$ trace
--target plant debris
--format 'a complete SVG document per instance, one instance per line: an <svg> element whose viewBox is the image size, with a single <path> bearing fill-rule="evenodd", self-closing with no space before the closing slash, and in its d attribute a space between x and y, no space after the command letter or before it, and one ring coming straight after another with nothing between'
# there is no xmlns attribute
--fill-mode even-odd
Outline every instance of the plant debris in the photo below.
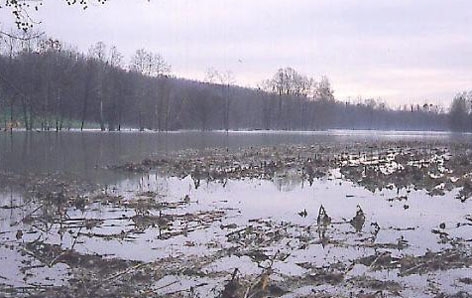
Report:
<svg viewBox="0 0 472 298"><path fill-rule="evenodd" d="M126 183L99 186L61 175L44 176L0 174L0 184L10 189L10 195L2 195L1 212L3 229L0 235L0 251L10 266L0 273L0 295L26 297L223 297L386 297L407 296L470 297L472 260L470 230L472 223L470 211L472 191L472 151L468 144L426 145L420 142L386 142L375 145L357 144L338 146L302 146L254 147L233 151L223 149L185 150L135 163L111 166L108 170L128 173L130 178ZM420 279L424 285L415 288L411 281ZM455 273L452 281L443 278L450 272Z"/></svg>

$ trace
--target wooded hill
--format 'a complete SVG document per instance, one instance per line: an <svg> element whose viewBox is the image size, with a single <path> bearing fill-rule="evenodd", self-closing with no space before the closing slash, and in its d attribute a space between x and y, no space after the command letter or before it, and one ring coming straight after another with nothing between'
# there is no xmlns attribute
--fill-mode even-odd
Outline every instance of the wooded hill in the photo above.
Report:
<svg viewBox="0 0 472 298"><path fill-rule="evenodd" d="M448 116L441 108L428 104L404 106L400 109L392 109L380 102L372 99L351 103L336 99L328 79L324 77L317 81L298 73L290 67L280 69L259 88L244 88L233 85L231 78L214 71L209 73L208 82L196 81L172 77L170 67L160 55L139 49L126 67L123 62L123 57L114 46L110 50L102 43L95 44L86 55L73 49L66 49L59 41L51 39L23 42L3 39L0 45L0 127L19 126L28 129L60 130L72 127L85 128L92 123L98 124L102 130L119 130L125 127L165 131L184 129L219 130L258 129L319 130L332 128L361 129L437 130L448 130Z"/></svg>

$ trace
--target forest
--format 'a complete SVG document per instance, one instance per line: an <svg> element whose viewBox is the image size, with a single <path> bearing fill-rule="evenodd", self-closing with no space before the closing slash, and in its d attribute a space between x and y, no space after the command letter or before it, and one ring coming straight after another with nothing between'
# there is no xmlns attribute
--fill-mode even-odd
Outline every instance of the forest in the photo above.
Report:
<svg viewBox="0 0 472 298"><path fill-rule="evenodd" d="M130 129L165 131L186 129L199 130L310 130L343 129L422 130L450 130L465 131L470 130L470 104L472 96L468 93L459 93L454 100L450 112L441 107L427 103L406 105L393 109L379 99L359 99L355 102L336 98L328 78L324 76L319 79L310 78L290 67L277 69L273 76L260 83L257 88L248 88L235 85L230 72L224 73L209 68L207 78L203 81L173 77L170 66L160 54L141 49L137 50L128 64L115 46L108 47L102 41L92 45L87 53L83 53L56 39L44 37L20 39L4 35L0 41L0 128L7 129L19 127L29 130L53 130L98 128L111 131Z"/></svg>

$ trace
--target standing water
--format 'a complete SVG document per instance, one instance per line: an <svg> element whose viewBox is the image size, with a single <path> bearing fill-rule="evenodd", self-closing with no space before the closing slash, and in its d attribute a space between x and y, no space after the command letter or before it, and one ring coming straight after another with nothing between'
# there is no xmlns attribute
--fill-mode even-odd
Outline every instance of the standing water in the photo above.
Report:
<svg viewBox="0 0 472 298"><path fill-rule="evenodd" d="M330 131L326 132L235 132L107 133L93 132L39 133L19 132L0 134L0 225L0 256L4 265L0 271L0 291L2 295L60 297L70 294L88 297L102 296L239 297L347 297L367 295L417 297L466 294L472 292L471 267L472 194L470 136L444 133Z"/></svg>

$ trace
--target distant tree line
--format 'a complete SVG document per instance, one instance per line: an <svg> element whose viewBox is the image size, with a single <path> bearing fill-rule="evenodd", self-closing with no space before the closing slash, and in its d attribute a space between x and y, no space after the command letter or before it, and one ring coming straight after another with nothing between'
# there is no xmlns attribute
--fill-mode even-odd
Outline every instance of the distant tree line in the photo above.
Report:
<svg viewBox="0 0 472 298"><path fill-rule="evenodd" d="M328 78L323 76L319 81L306 76L289 67L278 69L273 77L262 82L258 88L246 88L235 86L230 72L222 73L215 70L208 71L207 80L203 82L178 78L171 76L171 67L160 54L141 49L137 50L126 66L123 56L116 47L108 47L101 41L91 46L86 55L53 39L16 39L5 36L0 41L0 127L22 126L27 129L60 130L76 127L83 129L94 123L103 130L120 130L125 127L163 131L185 129L213 130L248 129L317 130L333 128L362 129L389 129L446 130L452 118L452 128L470 126L470 94L465 100L467 109L462 109L460 100L454 99L453 107L449 115L439 107L429 104L404 106L395 110L378 100L359 100L355 103L336 100ZM456 104L465 114L463 124L454 116Z"/></svg>

